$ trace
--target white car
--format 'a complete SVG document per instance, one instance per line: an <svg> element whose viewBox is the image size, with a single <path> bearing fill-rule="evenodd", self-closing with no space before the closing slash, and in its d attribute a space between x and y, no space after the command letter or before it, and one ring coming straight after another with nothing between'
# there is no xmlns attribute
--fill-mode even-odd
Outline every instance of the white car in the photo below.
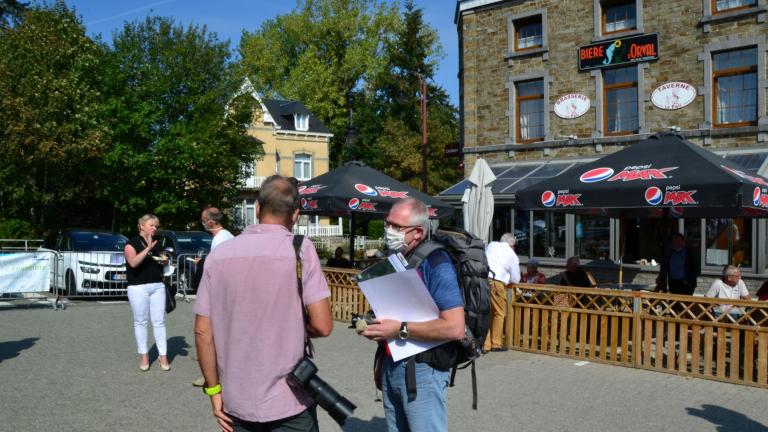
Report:
<svg viewBox="0 0 768 432"><path fill-rule="evenodd" d="M68 296L97 295L127 295L126 269L123 249L128 240L125 236L114 232L90 229L77 229L73 228L60 231L54 244L49 248L54 250L54 260L52 266L51 282L53 291L62 291Z"/></svg>

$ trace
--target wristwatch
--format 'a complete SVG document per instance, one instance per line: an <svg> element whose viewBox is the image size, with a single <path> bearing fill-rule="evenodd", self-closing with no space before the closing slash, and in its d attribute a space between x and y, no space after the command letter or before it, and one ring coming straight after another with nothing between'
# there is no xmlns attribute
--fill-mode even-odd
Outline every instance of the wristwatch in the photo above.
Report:
<svg viewBox="0 0 768 432"><path fill-rule="evenodd" d="M222 389L221 384L218 384L212 387L203 387L203 390L205 394L212 397L213 396L217 394L221 393Z"/></svg>
<svg viewBox="0 0 768 432"><path fill-rule="evenodd" d="M403 340L404 340L408 339L409 335L409 334L407 326L407 322L402 322L400 328L398 335L398 339Z"/></svg>

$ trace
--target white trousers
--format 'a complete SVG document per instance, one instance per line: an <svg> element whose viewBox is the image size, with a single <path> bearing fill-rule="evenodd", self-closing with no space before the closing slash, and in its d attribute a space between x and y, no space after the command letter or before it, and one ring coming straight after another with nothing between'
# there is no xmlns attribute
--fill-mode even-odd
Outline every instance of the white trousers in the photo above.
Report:
<svg viewBox="0 0 768 432"><path fill-rule="evenodd" d="M161 282L128 286L128 297L133 312L134 330L137 346L138 354L148 354L147 339L147 325L149 318L151 320L154 338L160 356L167 355L167 346L165 322L165 300L166 294L164 284Z"/></svg>

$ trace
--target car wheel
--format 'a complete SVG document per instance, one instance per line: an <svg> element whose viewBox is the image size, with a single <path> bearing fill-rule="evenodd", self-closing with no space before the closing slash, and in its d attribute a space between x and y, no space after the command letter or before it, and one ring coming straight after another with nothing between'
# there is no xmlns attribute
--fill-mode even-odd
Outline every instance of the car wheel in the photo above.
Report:
<svg viewBox="0 0 768 432"><path fill-rule="evenodd" d="M76 295L77 291L76 280L74 274L71 270L68 270L66 275L65 286L66 291L66 295L71 296Z"/></svg>

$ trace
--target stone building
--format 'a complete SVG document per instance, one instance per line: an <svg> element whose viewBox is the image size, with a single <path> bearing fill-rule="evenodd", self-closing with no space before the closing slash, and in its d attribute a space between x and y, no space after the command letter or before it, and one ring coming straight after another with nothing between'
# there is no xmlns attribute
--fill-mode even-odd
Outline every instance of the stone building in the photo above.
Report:
<svg viewBox="0 0 768 432"><path fill-rule="evenodd" d="M768 128L766 58L766 0L746 0L458 0L455 8L460 50L460 110L462 122L462 148L468 173L478 156L488 161L498 178L493 188L496 202L492 237L513 229L518 238L517 250L523 261L532 256L551 266L550 273L561 267L568 256L579 255L585 261L612 263L618 260L618 220L547 212L522 212L514 209L515 190L628 146L659 131L675 130L698 145L744 166L750 173L767 174ZM660 259L660 243L672 231L681 231L701 254L702 287L728 263L739 264L752 291L768 274L768 231L764 220L711 218L667 220L639 219L627 222L625 259L637 280L651 283L658 268L633 263ZM466 180L443 192L441 198L458 201L466 187Z"/></svg>

